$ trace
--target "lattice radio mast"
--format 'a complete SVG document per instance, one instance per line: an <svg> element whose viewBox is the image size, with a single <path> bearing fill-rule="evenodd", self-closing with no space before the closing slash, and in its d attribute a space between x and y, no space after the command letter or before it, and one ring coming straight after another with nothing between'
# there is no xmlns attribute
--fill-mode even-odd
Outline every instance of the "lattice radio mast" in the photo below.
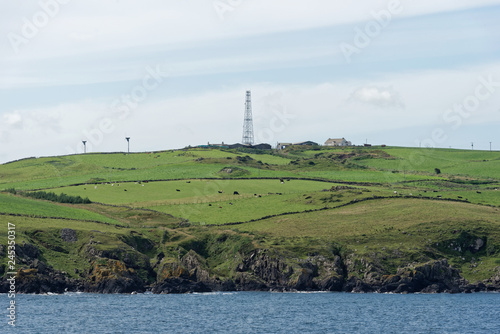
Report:
<svg viewBox="0 0 500 334"><path fill-rule="evenodd" d="M252 114L251 95L251 91L246 91L245 113L243 131L242 144L247 145L253 145L254 143L254 138L253 125Z"/></svg>

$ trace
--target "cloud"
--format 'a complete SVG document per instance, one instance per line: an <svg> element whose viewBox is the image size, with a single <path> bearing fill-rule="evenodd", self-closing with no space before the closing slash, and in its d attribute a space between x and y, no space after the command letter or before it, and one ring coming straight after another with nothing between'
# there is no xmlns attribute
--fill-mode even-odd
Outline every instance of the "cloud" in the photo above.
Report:
<svg viewBox="0 0 500 334"><path fill-rule="evenodd" d="M10 127L14 128L18 128L22 126L22 117L19 112L14 112L12 113L7 113L3 115L3 119L5 124Z"/></svg>
<svg viewBox="0 0 500 334"><path fill-rule="evenodd" d="M358 23L373 19L370 13L387 9L390 1L386 0L360 0L353 6L341 1L315 0L281 0L223 1L232 7L221 20L213 5L215 1L197 0L175 1L146 0L139 2L131 0L117 2L89 0L84 2L72 1L65 5L61 5L59 11L30 43L22 46L24 51L19 56L13 53L7 39L0 40L0 47L5 46L6 52L2 52L0 58L25 57L38 59L62 55L86 54L93 52L142 47L149 45L155 45L195 43L231 38L236 38L281 32ZM461 10L471 8L498 4L498 0L459 1L455 0L429 1L402 1L403 11L400 17L408 17ZM24 19L33 20L34 15L44 11L35 1L29 5L24 2L8 2L0 14L0 31L22 34Z"/></svg>
<svg viewBox="0 0 500 334"><path fill-rule="evenodd" d="M274 145L278 142L293 142L311 140L322 143L329 137L344 137L356 144L362 143L368 135L371 140L391 145L411 146L428 137L427 131L440 127L450 139L456 137L470 126L478 128L500 123L500 113L498 109L500 95L494 93L463 121L462 127L457 130L442 120L446 110L475 92L478 81L478 73L500 73L500 64L490 64L482 68L474 68L467 71L435 71L394 74L386 77L386 81L373 81L368 86L365 81L297 84L243 84L227 88L215 88L202 94L146 99L125 118L115 114L109 104L108 99L76 102L39 108L17 110L4 115L0 124L1 162L37 155L57 155L79 153L83 151L82 140L88 140L87 152L113 152L126 150L125 135L131 136L131 151L151 151L218 142L232 143L241 141L244 109L245 90L251 89L252 93L255 139ZM402 113L400 107L403 103L400 95L404 97L406 111ZM475 140L483 133L471 134L471 140ZM492 131L490 141L495 142L497 135ZM108 125L103 125L102 119L109 119ZM100 127L111 130L100 131ZM500 79L493 75L495 82ZM455 142L449 142L455 147Z"/></svg>
<svg viewBox="0 0 500 334"><path fill-rule="evenodd" d="M404 108L404 104L401 99L400 95L391 88L381 88L372 86L356 89L351 95L350 100L359 102L379 107Z"/></svg>

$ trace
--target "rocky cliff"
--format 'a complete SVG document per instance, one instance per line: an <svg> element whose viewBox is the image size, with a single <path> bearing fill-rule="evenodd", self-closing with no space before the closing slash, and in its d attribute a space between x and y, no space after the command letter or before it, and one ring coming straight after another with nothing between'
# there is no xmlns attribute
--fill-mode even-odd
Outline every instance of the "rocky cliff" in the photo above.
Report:
<svg viewBox="0 0 500 334"><path fill-rule="evenodd" d="M17 259L22 268L17 271L16 290L20 293L37 293L73 291L108 293L122 293L141 292L149 290L155 293L179 293L221 291L324 291L399 293L421 293L500 291L500 266L490 279L472 284L466 281L457 269L453 268L446 259L431 260L424 263L412 263L389 272L373 259L361 257L354 253L339 255L312 255L305 258L295 257L291 254L272 249L262 249L258 248L242 253L229 253L234 259L232 268L223 275L210 265L210 260L191 249L177 258L167 257L161 252L152 260L140 252L132 253L118 249L110 251L99 251L91 241L82 251L89 260L88 270L78 272L78 278L72 278L67 273L56 270L43 261L40 250L33 244L18 245L16 249ZM0 292L8 292L8 284L5 276L0 287Z"/></svg>

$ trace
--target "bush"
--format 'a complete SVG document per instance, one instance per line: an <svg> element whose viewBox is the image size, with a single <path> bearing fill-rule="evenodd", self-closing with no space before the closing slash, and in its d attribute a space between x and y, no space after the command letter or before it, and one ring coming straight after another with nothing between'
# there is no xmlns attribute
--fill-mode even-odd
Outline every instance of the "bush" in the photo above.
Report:
<svg viewBox="0 0 500 334"><path fill-rule="evenodd" d="M87 198L83 198L79 196L72 196L62 193L58 195L52 192L36 191L38 192L32 192L22 193L23 196L37 199L46 200L54 202L74 204L90 204L91 202L87 196Z"/></svg>
<svg viewBox="0 0 500 334"><path fill-rule="evenodd" d="M9 189L5 189L5 193L6 192L16 195L17 194L17 190L16 192L15 188L7 188Z"/></svg>

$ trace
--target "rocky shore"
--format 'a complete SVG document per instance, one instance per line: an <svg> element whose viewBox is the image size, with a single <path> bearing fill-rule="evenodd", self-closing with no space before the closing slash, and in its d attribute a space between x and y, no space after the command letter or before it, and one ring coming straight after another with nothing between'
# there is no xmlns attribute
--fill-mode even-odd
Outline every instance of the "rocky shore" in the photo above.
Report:
<svg viewBox="0 0 500 334"><path fill-rule="evenodd" d="M127 293L151 291L156 294L226 291L319 291L367 293L463 293L500 291L500 266L490 279L480 282L470 283L463 278L458 270L452 267L446 259L433 260L423 263L411 263L391 273L387 272L370 260L351 254L345 256L335 255L328 258L320 255L310 256L306 259L288 258L274 250L266 249L255 249L241 257L228 276L217 275L209 267L205 258L191 250L177 260L167 259L160 254L152 261L146 257L142 258L123 256L115 252L96 252L90 244L85 251L89 258L90 268L84 271L76 272L78 277L54 269L40 259L40 251L35 245L26 244L17 246L16 252L18 261L23 267L16 272L16 293L59 293L74 291L97 293ZM9 291L9 284L3 268L0 292L5 293Z"/></svg>

